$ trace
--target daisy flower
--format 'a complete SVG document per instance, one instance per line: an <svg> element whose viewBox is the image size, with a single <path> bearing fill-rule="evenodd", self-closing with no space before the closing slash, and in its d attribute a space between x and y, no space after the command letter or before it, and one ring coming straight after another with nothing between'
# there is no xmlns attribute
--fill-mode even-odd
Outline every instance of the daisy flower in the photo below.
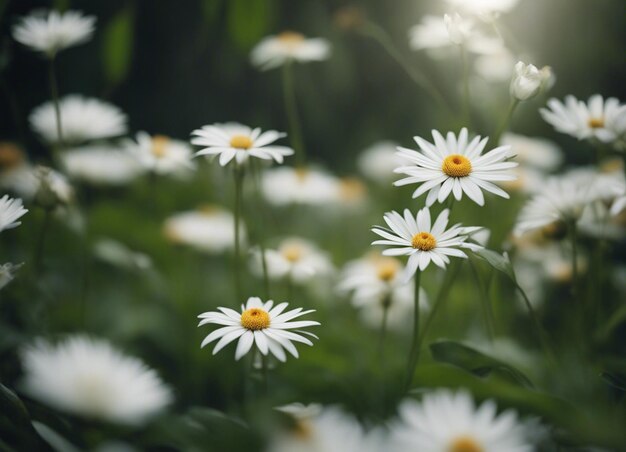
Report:
<svg viewBox="0 0 626 452"><path fill-rule="evenodd" d="M60 155L61 163L69 177L92 185L109 186L120 186L130 183L142 174L144 170L136 159L127 152L122 151L115 147L104 145L90 145L65 151Z"/></svg>
<svg viewBox="0 0 626 452"><path fill-rule="evenodd" d="M323 252L312 242L296 237L290 237L281 241L277 249L267 249L265 253L268 275L272 280L288 278L295 283L301 284L309 281L316 276L327 274L332 270L333 266L327 254ZM262 275L262 265L260 251L254 251L252 258L252 271L258 275Z"/></svg>
<svg viewBox="0 0 626 452"><path fill-rule="evenodd" d="M265 160L273 160L280 164L286 156L294 155L293 149L285 146L271 145L277 140L286 136L286 134L271 130L262 133L260 128L251 129L250 127L235 123L217 124L204 126L192 132L193 137L190 143L204 147L194 155L198 156L205 155L219 156L219 163L222 167L234 160L237 165L245 164L250 157L254 157Z"/></svg>
<svg viewBox="0 0 626 452"><path fill-rule="evenodd" d="M75 193L73 188L65 176L61 173L48 167L42 166L36 166L35 172L38 182L37 189L34 196L34 202L44 208L51 209L71 203L74 199Z"/></svg>
<svg viewBox="0 0 626 452"><path fill-rule="evenodd" d="M0 266L0 290L12 281L15 277L15 275L19 269L23 264L18 264L6 263Z"/></svg>
<svg viewBox="0 0 626 452"><path fill-rule="evenodd" d="M597 94L590 97L588 103L581 101L570 95L565 98L565 104L553 98L548 101L548 108L540 108L540 113L544 120L550 124L558 131L572 136L580 140L587 139L596 139L607 144L615 140L626 132L626 105L620 103L619 99L612 97L605 100L601 95Z"/></svg>
<svg viewBox="0 0 626 452"><path fill-rule="evenodd" d="M366 446L363 429L355 418L338 407L333 406L325 407L317 404L303 405L298 403L276 408L280 411L290 416L292 421L290 430L276 432L271 439L267 452L362 452Z"/></svg>
<svg viewBox="0 0 626 452"><path fill-rule="evenodd" d="M160 135L151 136L143 131L136 134L136 141L131 140L127 140L125 144L126 150L137 159L140 165L147 170L159 175L170 174L183 176L195 167L191 159L192 155L192 151L188 144L182 141L172 139L166 136Z"/></svg>
<svg viewBox="0 0 626 452"><path fill-rule="evenodd" d="M199 251L209 253L221 253L234 247L234 217L232 213L218 206L207 205L195 210L178 213L166 219L163 230L166 237L173 243L189 246ZM242 224L241 229L242 240L245 240L245 230Z"/></svg>
<svg viewBox="0 0 626 452"><path fill-rule="evenodd" d="M15 40L32 49L43 53L52 59L58 51L89 41L95 28L96 17L92 16L86 16L78 11L68 11L61 13L54 11L47 12L35 12L28 16L21 18L13 28L13 36Z"/></svg>
<svg viewBox="0 0 626 452"><path fill-rule="evenodd" d="M475 72L481 77L487 81L492 82L498 82L509 81L514 73L515 59L514 55L505 47L503 45L493 51L480 55L475 59L474 66Z"/></svg>
<svg viewBox="0 0 626 452"><path fill-rule="evenodd" d="M541 88L544 82L544 77L545 73L532 64L526 64L519 60L515 65L515 73L511 81L510 88L510 93L512 97L520 101L525 101L535 96Z"/></svg>
<svg viewBox="0 0 626 452"><path fill-rule="evenodd" d="M361 152L357 160L357 166L362 174L368 178L379 183L387 183L391 181L394 176L394 169L405 162L396 155L397 144L390 141L381 141L373 144Z"/></svg>
<svg viewBox="0 0 626 452"><path fill-rule="evenodd" d="M468 142L468 130L464 127L458 136L449 131L445 139L437 130L432 130L433 144L417 136L414 138L421 152L401 147L398 148L398 155L412 163L412 165L398 167L395 171L409 176L394 183L396 187L416 183L421 185L412 193L415 199L428 191L426 205L430 206L437 200L441 203L452 193L456 200L461 200L463 193L479 205L485 205L482 189L507 199L509 195L492 182L514 180L515 176L510 170L518 165L514 162L506 161L510 154L510 146L504 145L482 154L488 139L477 136Z"/></svg>
<svg viewBox="0 0 626 452"><path fill-rule="evenodd" d="M261 354L266 355L270 353L282 362L286 361L285 349L298 359L298 351L292 342L298 342L310 345L314 345L305 335L318 339L314 334L298 329L321 324L319 322L307 320L292 321L296 318L314 312L314 310L303 310L299 308L284 312L289 304L285 302L274 306L274 302L270 300L264 303L259 297L250 297L245 304L241 306L241 313L229 308L223 307L218 308L219 312L206 312L198 316L201 320L199 326L212 323L224 326L207 335L200 346L203 347L212 342L219 339L213 350L213 356L227 345L238 339L235 355L236 361L248 353L254 344ZM296 329L297 333L289 330Z"/></svg>
<svg viewBox="0 0 626 452"><path fill-rule="evenodd" d="M266 171L263 176L261 186L264 196L269 203L279 206L293 204L324 205L338 202L338 179L325 171L313 168L300 168L282 167Z"/></svg>
<svg viewBox="0 0 626 452"><path fill-rule="evenodd" d="M89 98L78 95L68 95L60 100L59 104L63 138L66 143L77 144L87 141L123 135L127 130L127 117L120 109L112 105L94 98ZM48 143L58 142L57 121L53 102L47 102L34 109L29 118L30 123L34 131L38 134Z"/></svg>
<svg viewBox="0 0 626 452"><path fill-rule="evenodd" d="M515 7L519 0L446 0L450 5L456 8L460 8L467 12L483 17L509 11Z"/></svg>
<svg viewBox="0 0 626 452"><path fill-rule="evenodd" d="M18 198L14 199L9 197L8 195L4 195L0 200L0 232L4 230L14 228L20 225L22 223L18 219L29 211L23 207L22 200Z"/></svg>
<svg viewBox="0 0 626 452"><path fill-rule="evenodd" d="M150 417L165 408L173 399L171 390L164 384L155 371L149 368L139 359L125 355L112 347L108 342L80 335L76 335L67 338L56 345L40 339L22 351L21 357L25 373L23 386L28 394L51 407L88 418L95 418L116 423L135 425L142 424Z"/></svg>
<svg viewBox="0 0 626 452"><path fill-rule="evenodd" d="M262 40L252 49L251 56L251 61L253 65L262 70L269 70L280 66L291 61L306 62L326 60L330 54L330 45L326 39L320 38L307 38L303 35L299 33L291 31L285 31L277 35L267 37Z"/></svg>
<svg viewBox="0 0 626 452"><path fill-rule="evenodd" d="M403 281L407 282L417 270L424 271L431 261L436 265L444 269L449 262L449 256L467 258L466 254L459 248L482 248L478 245L464 243L469 236L461 234L467 234L480 228L462 228L459 223L446 230L448 223L449 209L444 209L439 215L434 224L431 225L431 217L429 209L425 207L414 217L407 208L404 212L404 217L394 211L385 214L384 219L390 229L377 226L371 230L385 240L374 241L372 245L390 245L394 247L383 251L383 255L390 256L409 255L408 263L403 273Z"/></svg>
<svg viewBox="0 0 626 452"><path fill-rule="evenodd" d="M502 137L500 145L510 145L510 152L509 157L514 157L520 164L520 166L526 166L547 172L554 171L563 163L564 157L560 148L553 142L542 138L532 137L511 133L505 133Z"/></svg>
<svg viewBox="0 0 626 452"><path fill-rule="evenodd" d="M449 39L453 44L460 45L465 43L471 37L473 25L472 21L468 21L462 17L457 13L452 15L444 14L444 24L445 24Z"/></svg>
<svg viewBox="0 0 626 452"><path fill-rule="evenodd" d="M485 401L477 408L471 395L463 390L455 392L448 390L439 390L426 394L420 402L409 400L402 402L399 408L400 422L393 427L392 436L396 451L417 450L423 452L531 452L535 450L533 443L534 431L519 421L516 411L508 410L498 414L496 403L491 400Z"/></svg>

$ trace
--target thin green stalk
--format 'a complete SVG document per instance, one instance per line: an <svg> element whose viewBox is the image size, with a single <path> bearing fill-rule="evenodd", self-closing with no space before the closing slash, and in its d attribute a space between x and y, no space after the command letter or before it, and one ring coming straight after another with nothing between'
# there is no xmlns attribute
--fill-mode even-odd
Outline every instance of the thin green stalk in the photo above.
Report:
<svg viewBox="0 0 626 452"><path fill-rule="evenodd" d="M293 72L293 62L287 62L283 67L283 96L285 105L285 109L288 119L291 144L295 152L295 158L297 166L304 166L306 159L306 151L303 139L301 124L298 113L297 102Z"/></svg>
<svg viewBox="0 0 626 452"><path fill-rule="evenodd" d="M506 113L492 137L493 143L496 147L499 143L502 135L508 128L513 115L520 101L512 97L510 102L509 107Z"/></svg>
<svg viewBox="0 0 626 452"><path fill-rule="evenodd" d="M62 121L61 117L59 96L58 85L55 72L55 58L56 57L52 56L49 61L49 81L51 96L54 107L56 123L57 135L57 144L62 150L64 147L64 139L62 129Z"/></svg>
<svg viewBox="0 0 626 452"><path fill-rule="evenodd" d="M413 332L411 344L412 344L408 360L407 371L405 381L405 392L407 392L410 388L419 358L420 347L419 334L420 310L419 301L420 287L421 271L418 269L415 274L414 279L414 313Z"/></svg>
<svg viewBox="0 0 626 452"><path fill-rule="evenodd" d="M581 295L578 286L578 258L577 235L577 227L576 220L569 221L569 230L572 249L572 257L571 261L572 269L572 294L574 298L574 301L580 303L581 301L579 299Z"/></svg>
<svg viewBox="0 0 626 452"><path fill-rule="evenodd" d="M42 224L37 242L35 249L34 256L33 260L35 273L38 275L41 271L42 267L42 263L45 245L45 241L48 230L50 225L52 213L50 209L44 209L44 215Z"/></svg>
<svg viewBox="0 0 626 452"><path fill-rule="evenodd" d="M521 295L529 313L532 322L536 330L537 336L539 337L540 343L545 354L549 360L552 365L556 364L555 356L552 350L548 336L540 322L525 292L519 284L515 281L515 286Z"/></svg>
<svg viewBox="0 0 626 452"><path fill-rule="evenodd" d="M244 173L244 168L237 166L234 173L235 183L235 197L234 220L234 235L235 239L234 248L234 280L236 300L236 304L242 303L243 298L241 284L241 236L241 224L242 196Z"/></svg>
<svg viewBox="0 0 626 452"><path fill-rule="evenodd" d="M480 275L476 264L472 258L469 258L470 266L480 292L481 304L487 335L490 342L493 342L494 336L494 324L490 301L487 289Z"/></svg>
<svg viewBox="0 0 626 452"><path fill-rule="evenodd" d="M471 111L470 107L471 103L470 96L470 85L469 87L470 71L469 60L466 48L464 44L462 44L458 47L460 48L462 69L463 97L462 103L463 107L463 115L464 119L469 126L471 126Z"/></svg>
<svg viewBox="0 0 626 452"><path fill-rule="evenodd" d="M265 209L263 197L261 196L260 177L260 172L261 170L259 165L253 164L253 172L254 188L256 199L255 204L259 210L258 215L258 239L261 257L262 272L265 300L270 299L271 297L269 277L266 255L265 236L265 226L264 217Z"/></svg>
<svg viewBox="0 0 626 452"><path fill-rule="evenodd" d="M381 363L383 359L384 355L384 346L386 337L389 309L391 301L390 298L390 294L385 297L382 303L383 313L380 330L377 355L378 357L378 362ZM381 366L381 368L385 366Z"/></svg>
<svg viewBox="0 0 626 452"><path fill-rule="evenodd" d="M444 97L435 85L431 82L429 78L412 66L407 63L407 58L397 49L388 33L381 27L371 22L366 22L359 29L362 33L378 42L387 52L405 71L412 80L415 83L428 94L432 97L434 101L448 113L454 112Z"/></svg>

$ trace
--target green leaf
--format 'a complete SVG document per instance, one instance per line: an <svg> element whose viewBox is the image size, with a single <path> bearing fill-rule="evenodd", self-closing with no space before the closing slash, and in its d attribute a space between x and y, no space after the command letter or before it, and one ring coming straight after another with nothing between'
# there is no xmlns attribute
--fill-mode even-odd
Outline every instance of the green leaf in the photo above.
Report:
<svg viewBox="0 0 626 452"><path fill-rule="evenodd" d="M495 269L505 274L516 284L516 279L515 275L508 253L501 254L495 251L484 248L485 249L479 249L473 252L481 258L486 261Z"/></svg>
<svg viewBox="0 0 626 452"><path fill-rule="evenodd" d="M214 409L201 407L193 407L188 411L188 416L206 426L218 424L226 422L227 423L234 424L242 428L248 428L247 424L242 420L236 417L230 416L225 413Z"/></svg>
<svg viewBox="0 0 626 452"><path fill-rule="evenodd" d="M485 376L495 371L503 373L511 377L517 383L527 387L533 387L532 383L528 377L512 366L500 360L491 357L469 346L453 341L443 340L430 345L431 354L435 360L455 365L479 376Z"/></svg>
<svg viewBox="0 0 626 452"><path fill-rule="evenodd" d="M227 21L229 33L234 43L243 50L247 50L268 33L271 20L274 16L275 5L273 0L228 0L228 16Z"/></svg>
<svg viewBox="0 0 626 452"><path fill-rule="evenodd" d="M42 423L37 421L33 421L32 425L40 436L57 452L79 452L79 449L72 444L67 440L51 428L46 425Z"/></svg>
<svg viewBox="0 0 626 452"><path fill-rule="evenodd" d="M618 308L603 325L600 330L596 334L596 340L601 342L609 339L614 330L622 324L626 319L626 304Z"/></svg>
<svg viewBox="0 0 626 452"><path fill-rule="evenodd" d="M129 6L124 8L118 12L106 26L104 30L103 46L102 50L103 54L104 73L107 80L111 85L116 85L123 81L127 76L132 58L134 27L133 29L134 12L133 8Z"/></svg>

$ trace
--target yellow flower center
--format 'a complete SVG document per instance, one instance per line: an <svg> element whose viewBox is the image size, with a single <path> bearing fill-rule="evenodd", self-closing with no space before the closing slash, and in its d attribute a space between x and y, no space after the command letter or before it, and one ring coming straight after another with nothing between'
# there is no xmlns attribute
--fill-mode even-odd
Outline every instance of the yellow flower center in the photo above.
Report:
<svg viewBox="0 0 626 452"><path fill-rule="evenodd" d="M463 436L456 439L451 443L448 449L449 452L482 452L485 450L472 438L467 436Z"/></svg>
<svg viewBox="0 0 626 452"><path fill-rule="evenodd" d="M246 150L252 147L253 143L249 136L241 135L234 135L230 140L230 146L237 149L241 149Z"/></svg>
<svg viewBox="0 0 626 452"><path fill-rule="evenodd" d="M377 262L376 269L377 275L379 279L385 282L391 281L396 275L398 271L400 266L397 260L392 258L380 258L379 262Z"/></svg>
<svg viewBox="0 0 626 452"><path fill-rule="evenodd" d="M169 138L165 136L161 135L156 135L152 137L152 146L151 151L153 155L157 158L161 158L165 156L167 150L167 146L169 142Z"/></svg>
<svg viewBox="0 0 626 452"><path fill-rule="evenodd" d="M604 119L602 118L590 118L588 122L589 127L594 129L599 128L603 128L605 125Z"/></svg>
<svg viewBox="0 0 626 452"><path fill-rule="evenodd" d="M249 330L261 330L269 327L270 323L270 319L269 314L265 311L259 308L251 308L246 310L241 314L241 318L240 322L243 327Z"/></svg>
<svg viewBox="0 0 626 452"><path fill-rule="evenodd" d="M457 154L452 154L444 159L442 166L442 171L447 175L451 177L465 177L470 174L472 170L472 166L470 161L464 156Z"/></svg>
<svg viewBox="0 0 626 452"><path fill-rule="evenodd" d="M435 248L437 243L435 237L431 234L427 232L419 232L413 236L412 241L412 247L419 250L424 251L429 251Z"/></svg>
<svg viewBox="0 0 626 452"><path fill-rule="evenodd" d="M305 420L296 420L293 431L294 436L295 436L300 440L304 440L304 441L308 440L312 437L313 433L313 428L309 422Z"/></svg>
<svg viewBox="0 0 626 452"><path fill-rule="evenodd" d="M300 33L292 31L285 31L276 36L281 43L289 45L296 45L304 41L305 37Z"/></svg>
<svg viewBox="0 0 626 452"><path fill-rule="evenodd" d="M348 201L356 201L360 200L364 198L366 193L366 188L364 184L359 180L355 178L343 178L340 182L340 195L343 200Z"/></svg>
<svg viewBox="0 0 626 452"><path fill-rule="evenodd" d="M557 220L543 227L541 230L542 233L545 238L555 240L560 240L566 237L568 229L567 228L567 224L561 220Z"/></svg>
<svg viewBox="0 0 626 452"><path fill-rule="evenodd" d="M0 170L12 169L19 166L23 162L25 158L24 153L19 147L12 143L6 142L0 142Z"/></svg>
<svg viewBox="0 0 626 452"><path fill-rule="evenodd" d="M299 167L298 167L294 169L295 174L297 178L300 182L304 182L308 176L309 174L309 170L305 168Z"/></svg>
<svg viewBox="0 0 626 452"><path fill-rule="evenodd" d="M303 255L303 251L302 247L295 244L289 244L282 247L281 252L284 258L290 262L296 262L301 259Z"/></svg>
<svg viewBox="0 0 626 452"><path fill-rule="evenodd" d="M212 216L219 212L220 208L215 205L209 204L203 204L198 207L197 210L200 213L207 216Z"/></svg>

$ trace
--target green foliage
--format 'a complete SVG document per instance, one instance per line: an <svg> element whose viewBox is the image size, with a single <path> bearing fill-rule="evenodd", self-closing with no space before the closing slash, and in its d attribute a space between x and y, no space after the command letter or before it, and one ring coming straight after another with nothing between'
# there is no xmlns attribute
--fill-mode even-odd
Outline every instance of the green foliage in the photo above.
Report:
<svg viewBox="0 0 626 452"><path fill-rule="evenodd" d="M116 86L125 80L130 69L133 53L134 31L134 19L135 15L133 6L130 5L123 8L113 16L111 20L106 25L103 32L102 53L102 58L104 73L107 83L112 86Z"/></svg>

